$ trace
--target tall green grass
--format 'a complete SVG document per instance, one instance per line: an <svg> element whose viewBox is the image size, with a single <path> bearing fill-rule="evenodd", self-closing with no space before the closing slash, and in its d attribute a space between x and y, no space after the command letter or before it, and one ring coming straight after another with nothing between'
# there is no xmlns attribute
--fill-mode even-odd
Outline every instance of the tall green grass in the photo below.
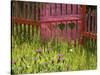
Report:
<svg viewBox="0 0 100 75"><path fill-rule="evenodd" d="M28 37L31 36L27 33L26 35L23 35L23 32L21 35L17 35L17 36L12 35L12 67L12 72L13 74L28 73L35 73L52 72L72 71L83 70L87 70L96 69L97 63L97 48L96 41L92 41L91 39L86 38L85 43L84 45L80 45L77 40L76 45L75 47L73 41L68 44L68 42L63 42L59 40L55 41L57 40L52 39L48 41L41 40L40 37L39 33L38 31L38 35L34 29L34 36Z"/></svg>

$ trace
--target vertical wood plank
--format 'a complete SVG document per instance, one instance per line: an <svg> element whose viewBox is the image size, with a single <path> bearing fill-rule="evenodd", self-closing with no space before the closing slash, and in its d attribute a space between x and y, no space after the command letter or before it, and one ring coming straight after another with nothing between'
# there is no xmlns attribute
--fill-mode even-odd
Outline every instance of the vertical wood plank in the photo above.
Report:
<svg viewBox="0 0 100 75"><path fill-rule="evenodd" d="M82 5L82 12L81 10L82 15L81 20L82 18L82 22L80 26L81 28L80 29L81 35L80 39L81 37L80 42L82 45L84 43L84 39L83 35L85 31L86 26L85 28L86 25L86 19L85 21L86 17L86 5Z"/></svg>
<svg viewBox="0 0 100 75"><path fill-rule="evenodd" d="M19 16L21 20L22 15L21 14L22 10L21 12L21 2L18 3L19 7ZM22 32L22 24L19 23L18 25L20 25L20 36Z"/></svg>
<svg viewBox="0 0 100 75"><path fill-rule="evenodd" d="M24 19L26 19L26 2L24 2ZM24 36L26 33L26 24L24 22L24 28L23 26L24 30Z"/></svg>
<svg viewBox="0 0 100 75"><path fill-rule="evenodd" d="M73 13L71 14L76 14L76 4L74 4L73 7Z"/></svg>
<svg viewBox="0 0 100 75"><path fill-rule="evenodd" d="M39 15L38 10L38 3L36 3L36 20L38 20L38 13Z"/></svg>
<svg viewBox="0 0 100 75"><path fill-rule="evenodd" d="M95 21L96 23L95 19L96 15L94 11L94 34L95 32L95 24L96 26Z"/></svg>
<svg viewBox="0 0 100 75"><path fill-rule="evenodd" d="M50 16L52 16L52 4L50 2Z"/></svg>
<svg viewBox="0 0 100 75"><path fill-rule="evenodd" d="M34 21L34 3L32 3L32 21Z"/></svg>
<svg viewBox="0 0 100 75"><path fill-rule="evenodd" d="M71 14L73 14L73 4L71 4Z"/></svg>
<svg viewBox="0 0 100 75"><path fill-rule="evenodd" d="M18 2L16 2L16 17L20 16L17 14L19 13L18 6ZM16 37L18 34L18 26L16 22Z"/></svg>
<svg viewBox="0 0 100 75"><path fill-rule="evenodd" d="M26 17L26 3L24 1L24 20Z"/></svg>
<svg viewBox="0 0 100 75"><path fill-rule="evenodd" d="M16 17L18 17L18 11L19 13L18 8L18 2L16 2Z"/></svg>
<svg viewBox="0 0 100 75"><path fill-rule="evenodd" d="M46 7L46 15L48 18L49 14L49 4L47 2Z"/></svg>
<svg viewBox="0 0 100 75"><path fill-rule="evenodd" d="M21 19L22 15L21 12L22 12L21 8L22 4L21 6L22 2L19 2L19 14Z"/></svg>
<svg viewBox="0 0 100 75"><path fill-rule="evenodd" d="M67 14L67 3L66 5L66 16Z"/></svg>
<svg viewBox="0 0 100 75"><path fill-rule="evenodd" d="M90 22L91 14L90 16L91 10L90 8L89 11L88 18L89 16L88 21L88 32L90 32L90 24L91 20Z"/></svg>
<svg viewBox="0 0 100 75"><path fill-rule="evenodd" d="M88 14L86 14L86 32L88 32Z"/></svg>
<svg viewBox="0 0 100 75"><path fill-rule="evenodd" d="M95 14L95 31L97 35L97 11Z"/></svg>
<svg viewBox="0 0 100 75"><path fill-rule="evenodd" d="M60 15L60 4L57 4L57 16Z"/></svg>
<svg viewBox="0 0 100 75"><path fill-rule="evenodd" d="M38 25L39 27L38 23L39 19L38 18L39 11L38 13L38 3L36 3L36 32L38 35Z"/></svg>
<svg viewBox="0 0 100 75"><path fill-rule="evenodd" d="M94 34L94 11L93 10L91 15L92 17L92 31Z"/></svg>
<svg viewBox="0 0 100 75"><path fill-rule="evenodd" d="M55 16L55 4L53 2L51 5L52 16Z"/></svg>
<svg viewBox="0 0 100 75"><path fill-rule="evenodd" d="M16 15L13 14L16 13L12 10L14 10L13 6L14 8L14 2L12 0L11 5L11 36L14 35L14 23L12 21L12 17Z"/></svg>
<svg viewBox="0 0 100 75"><path fill-rule="evenodd" d="M78 5L76 5L76 14L78 14Z"/></svg>
<svg viewBox="0 0 100 75"><path fill-rule="evenodd" d="M62 4L60 4L60 15L62 15Z"/></svg>
<svg viewBox="0 0 100 75"><path fill-rule="evenodd" d="M77 5L78 11L77 13L79 14L83 14L81 12L81 6L79 5ZM85 9L82 7L85 12L86 10L86 6ZM84 6L86 5L81 5Z"/></svg>
<svg viewBox="0 0 100 75"><path fill-rule="evenodd" d="M40 3L40 16L43 16L43 3Z"/></svg>
<svg viewBox="0 0 100 75"><path fill-rule="evenodd" d="M31 3L27 2L27 10L28 14L27 12L28 16L27 14L29 20L30 18L30 4Z"/></svg>
<svg viewBox="0 0 100 75"><path fill-rule="evenodd" d="M34 9L34 2L32 5L32 22L33 20L32 27L32 36L34 36L34 20L35 22L34 17L34 12L35 14Z"/></svg>
<svg viewBox="0 0 100 75"><path fill-rule="evenodd" d="M62 15L66 15L66 5L64 4L62 4Z"/></svg>
<svg viewBox="0 0 100 75"><path fill-rule="evenodd" d="M33 20L32 10L33 12L32 6L33 2L30 2L30 20Z"/></svg>
<svg viewBox="0 0 100 75"><path fill-rule="evenodd" d="M67 6L67 10L68 12L66 13L70 15L71 13L71 4L68 4Z"/></svg>
<svg viewBox="0 0 100 75"><path fill-rule="evenodd" d="M28 7L28 19L30 19L30 3L29 2L27 3ZM28 24L28 33L30 37L30 24Z"/></svg>
<svg viewBox="0 0 100 75"><path fill-rule="evenodd" d="M46 3L44 3L43 6L43 12L44 10L43 15L44 16L46 16Z"/></svg>
<svg viewBox="0 0 100 75"><path fill-rule="evenodd" d="M55 2L55 17L57 13L57 4Z"/></svg>

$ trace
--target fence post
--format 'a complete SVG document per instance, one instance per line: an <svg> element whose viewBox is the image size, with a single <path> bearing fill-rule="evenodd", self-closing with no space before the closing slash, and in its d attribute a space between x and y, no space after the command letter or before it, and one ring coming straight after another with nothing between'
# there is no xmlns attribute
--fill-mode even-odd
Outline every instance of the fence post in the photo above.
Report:
<svg viewBox="0 0 100 75"><path fill-rule="evenodd" d="M21 8L22 4L21 6L22 2L19 2L19 16L21 20L22 16L22 13L21 15L22 9ZM20 36L22 32L22 24L19 23L20 27Z"/></svg>
<svg viewBox="0 0 100 75"><path fill-rule="evenodd" d="M26 18L30 20L30 2L27 3L28 9L27 9L28 11L27 15L28 13L28 18ZM30 24L28 24L28 33L30 37Z"/></svg>
<svg viewBox="0 0 100 75"><path fill-rule="evenodd" d="M24 2L24 19L26 19L26 2ZM24 22L24 36L26 33L26 24Z"/></svg>
<svg viewBox="0 0 100 75"><path fill-rule="evenodd" d="M82 14L81 18L82 22L80 26L81 27L80 30L80 43L83 44L84 43L84 39L83 34L84 36L84 32L86 29L85 30L86 26L86 5L82 5L81 14Z"/></svg>
<svg viewBox="0 0 100 75"><path fill-rule="evenodd" d="M16 3L16 18L19 17L19 11L18 4L18 0ZM18 33L18 26L16 22L16 36Z"/></svg>
<svg viewBox="0 0 100 75"><path fill-rule="evenodd" d="M34 15L35 17L34 12L34 4L36 3L33 3L32 6L32 22L33 20L32 27L32 36L34 36Z"/></svg>
<svg viewBox="0 0 100 75"><path fill-rule="evenodd" d="M39 19L38 14L39 14L38 3L36 1L36 24L35 22L36 26L35 24L36 28L36 32L38 35L38 28L39 24L38 26Z"/></svg>

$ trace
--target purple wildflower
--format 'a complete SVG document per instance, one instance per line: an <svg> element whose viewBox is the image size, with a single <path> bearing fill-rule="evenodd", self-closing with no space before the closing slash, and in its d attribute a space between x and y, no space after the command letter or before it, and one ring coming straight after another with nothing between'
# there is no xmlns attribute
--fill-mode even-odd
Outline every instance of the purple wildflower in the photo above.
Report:
<svg viewBox="0 0 100 75"><path fill-rule="evenodd" d="M61 59L61 61L65 59L63 58L59 58L60 61Z"/></svg>
<svg viewBox="0 0 100 75"><path fill-rule="evenodd" d="M43 65L47 66L49 64L47 62L43 62Z"/></svg>
<svg viewBox="0 0 100 75"><path fill-rule="evenodd" d="M58 62L63 61L64 63L64 58L58 58Z"/></svg>
<svg viewBox="0 0 100 75"><path fill-rule="evenodd" d="M35 51L38 53L42 53L42 49L39 49Z"/></svg>
<svg viewBox="0 0 100 75"><path fill-rule="evenodd" d="M61 54L58 54L58 57L63 57L65 55Z"/></svg>

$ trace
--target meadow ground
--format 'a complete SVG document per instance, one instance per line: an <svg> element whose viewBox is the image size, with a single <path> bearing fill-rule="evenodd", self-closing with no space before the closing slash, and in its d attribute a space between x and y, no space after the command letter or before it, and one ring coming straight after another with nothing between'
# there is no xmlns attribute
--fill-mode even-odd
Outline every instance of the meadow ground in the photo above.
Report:
<svg viewBox="0 0 100 75"><path fill-rule="evenodd" d="M12 68L12 72L13 74L28 73L36 73L53 72L59 72L70 71L87 70L92 70L96 69L97 65L97 45L96 41L94 41L88 38L85 39L85 44L83 45L78 44L78 40L75 47L73 41L69 44L66 40L66 42L63 42L59 40L54 40L52 39L48 41L41 41L39 35L36 35L32 38L28 37L28 35L24 36L23 35L16 37L12 35L12 64L11 62Z"/></svg>

